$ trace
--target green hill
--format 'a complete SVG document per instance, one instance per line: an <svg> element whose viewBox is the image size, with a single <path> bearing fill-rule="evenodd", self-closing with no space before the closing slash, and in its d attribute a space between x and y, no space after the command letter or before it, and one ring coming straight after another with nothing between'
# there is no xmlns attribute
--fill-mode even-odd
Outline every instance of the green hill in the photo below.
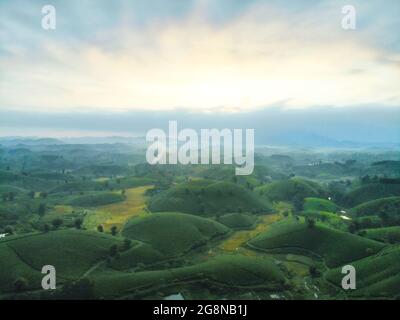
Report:
<svg viewBox="0 0 400 320"><path fill-rule="evenodd" d="M122 201L126 198L122 194L113 192L99 192L97 193L75 196L69 199L66 203L68 205L80 207L93 207L105 205Z"/></svg>
<svg viewBox="0 0 400 320"><path fill-rule="evenodd" d="M381 254L363 259L352 263L357 272L357 290L350 290L349 294L354 297L358 296L363 298L367 297L372 298L390 298L388 299L400 298L399 290L400 284L400 264L398 263L400 260L400 248L396 247L391 247ZM329 281L339 287L341 287L341 282L343 275L341 272L341 267L327 272L326 277Z"/></svg>
<svg viewBox="0 0 400 320"><path fill-rule="evenodd" d="M383 212L389 216L396 216L396 215L400 217L400 197L387 197L389 198L384 198L368 201L360 204L349 211L355 216L359 217L361 216L378 215Z"/></svg>
<svg viewBox="0 0 400 320"><path fill-rule="evenodd" d="M111 245L116 244L121 244L122 241L114 237L104 234L80 230L60 230L39 234L29 234L21 236L16 236L8 237L0 243L0 288L5 291L12 290L14 280L19 277L25 277L28 281L29 287L34 288L40 287L40 280L43 276L40 271L44 265L52 265L56 268L59 282L65 279L76 279L96 264L104 259L108 256Z"/></svg>
<svg viewBox="0 0 400 320"><path fill-rule="evenodd" d="M312 218L320 221L334 227L336 229L345 230L348 225L349 221L343 219L338 215L334 213L325 211L321 211L307 210L309 211L304 211L300 213L303 216L307 218Z"/></svg>
<svg viewBox="0 0 400 320"><path fill-rule="evenodd" d="M294 219L287 219L273 225L271 229L253 239L248 243L250 247L258 249L276 252L299 252L315 254L323 258L328 266L333 267L368 256L377 252L385 246L378 242L355 235L330 228L320 223L311 228L303 221L297 221Z"/></svg>
<svg viewBox="0 0 400 320"><path fill-rule="evenodd" d="M151 200L149 207L152 212L175 211L193 214L197 214L214 215L218 212L225 212L229 213L236 212L267 212L271 210L269 203L259 197L251 191L233 183L221 182L217 182L209 180L196 180L188 182L182 183L171 188L154 196Z"/></svg>
<svg viewBox="0 0 400 320"><path fill-rule="evenodd" d="M132 169L128 167L117 165L89 165L91 166L84 167L79 169L74 172L76 174L88 174L98 176L108 176L125 175L131 173Z"/></svg>
<svg viewBox="0 0 400 320"><path fill-rule="evenodd" d="M8 192L12 192L16 195L24 193L28 193L28 191L22 188L10 185L0 185L0 195L10 193Z"/></svg>
<svg viewBox="0 0 400 320"><path fill-rule="evenodd" d="M103 184L99 182L91 181L74 181L76 182L63 183L55 187L48 192L51 193L76 193L88 191L98 191L103 190L105 189L104 182Z"/></svg>
<svg viewBox="0 0 400 320"><path fill-rule="evenodd" d="M0 180L1 184L5 184L10 185L21 188L27 190L35 190L46 191L54 187L59 181L50 180L33 177L19 173L14 172L10 171L4 171L0 170Z"/></svg>
<svg viewBox="0 0 400 320"><path fill-rule="evenodd" d="M205 244L210 240L216 237L221 236L229 232L228 228L212 220L192 215L172 212L166 212L162 213L157 213L131 219L126 225L122 231L122 235L127 238L138 240L150 245L164 256L175 256L183 253L191 249Z"/></svg>
<svg viewBox="0 0 400 320"><path fill-rule="evenodd" d="M152 247L152 245L144 243L140 243L139 245L133 246L129 249L120 253L118 259L113 259L110 264L113 269L118 270L129 270L137 267L143 265L150 265L164 262L168 258L160 252Z"/></svg>
<svg viewBox="0 0 400 320"><path fill-rule="evenodd" d="M303 179L299 178L292 178L288 180L277 181L255 189L261 195L266 196L269 200L274 201L291 201L295 198L319 197L323 192L322 188L317 184L313 182Z"/></svg>
<svg viewBox="0 0 400 320"><path fill-rule="evenodd" d="M309 211L307 210L316 211L321 211L334 212L338 210L338 206L333 202L327 199L315 198L310 197L305 199L304 207L304 211Z"/></svg>
<svg viewBox="0 0 400 320"><path fill-rule="evenodd" d="M28 279L27 289L40 287L41 280L43 276L39 270L33 268L29 265L22 261L15 251L4 243L0 243L0 292L10 292L14 291L14 282L19 278L23 278Z"/></svg>
<svg viewBox="0 0 400 320"><path fill-rule="evenodd" d="M400 226L396 226L392 227L377 228L367 229L363 230L367 233L364 235L368 238L380 241L392 243L396 243L400 242Z"/></svg>
<svg viewBox="0 0 400 320"><path fill-rule="evenodd" d="M203 263L197 264L190 266L164 270L129 273L117 272L99 275L93 278L95 283L95 292L96 296L102 296L107 298L130 294L135 294L139 295L147 289L152 287L152 291L172 286L177 283L182 284L189 283L194 284L197 282L210 288L210 285L222 287L223 288L227 286L233 287L238 286L251 288L255 287L259 288L262 287L272 290L282 290L285 279L281 270L274 263L270 258L253 257L238 255L222 255Z"/></svg>
<svg viewBox="0 0 400 320"><path fill-rule="evenodd" d="M353 207L362 203L373 200L383 198L392 197L396 197L400 196L400 184L388 183L375 183L371 184L364 185L350 192L345 195L342 201L344 206L349 207Z"/></svg>
<svg viewBox="0 0 400 320"><path fill-rule="evenodd" d="M254 225L255 221L255 217L247 214L239 213L232 213L230 214L226 214L219 218L218 222L219 222L225 225L230 228L235 229L246 229L250 228Z"/></svg>

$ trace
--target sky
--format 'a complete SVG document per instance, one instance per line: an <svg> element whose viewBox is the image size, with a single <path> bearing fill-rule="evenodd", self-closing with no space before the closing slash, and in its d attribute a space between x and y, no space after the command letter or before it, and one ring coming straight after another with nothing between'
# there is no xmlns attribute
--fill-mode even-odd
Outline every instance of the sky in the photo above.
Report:
<svg viewBox="0 0 400 320"><path fill-rule="evenodd" d="M400 111L400 2L396 0L299 1L229 0L119 0L115 1L99 0L40 1L2 0L0 5L0 135L13 135L19 132L29 134L53 134L57 128L71 135L85 130L97 134L135 132L135 128L120 124L123 119L131 119L135 127L135 114L150 127L155 112L162 118L186 116L181 122L194 118L213 119L235 119L240 115L259 123L262 119L275 126L271 121L277 113L278 119L289 126L300 113L304 128L317 113L322 117L309 123L329 123L335 130L330 131L321 126L318 132L335 138L352 134L351 130L342 130L340 124L344 122L350 127L366 128L376 119L375 127L383 129L372 140L399 140L400 133L393 121ZM43 4L53 5L56 10L56 30L44 30L41 25ZM342 6L352 4L356 10L356 30L342 29ZM91 121L95 115L105 120L101 128ZM335 114L335 121L322 118L327 114ZM80 128L65 119L71 119L81 124ZM360 128L359 139L367 139ZM392 116L388 118L377 117L380 113Z"/></svg>

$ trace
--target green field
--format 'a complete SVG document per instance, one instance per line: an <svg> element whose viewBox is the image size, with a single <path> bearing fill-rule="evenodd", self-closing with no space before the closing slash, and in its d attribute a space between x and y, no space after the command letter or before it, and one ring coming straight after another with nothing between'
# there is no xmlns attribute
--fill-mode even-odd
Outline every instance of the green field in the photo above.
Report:
<svg viewBox="0 0 400 320"><path fill-rule="evenodd" d="M371 255L376 253L385 246L381 243L327 227L321 223L317 223L314 227L310 228L306 222L293 219L287 219L276 224L267 232L261 234L250 241L248 243L251 248L273 252L293 252L291 253L301 252L322 257L329 267L333 267Z"/></svg>

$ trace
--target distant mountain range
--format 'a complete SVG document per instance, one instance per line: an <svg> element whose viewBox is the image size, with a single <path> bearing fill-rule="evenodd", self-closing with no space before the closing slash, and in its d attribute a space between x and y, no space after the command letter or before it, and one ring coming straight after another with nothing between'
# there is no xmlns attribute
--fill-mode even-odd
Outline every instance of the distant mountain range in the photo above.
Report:
<svg viewBox="0 0 400 320"><path fill-rule="evenodd" d="M256 145L283 146L302 148L300 147L313 148L335 148L352 149L367 148L390 149L400 149L400 144L392 142L383 143L379 142L360 142L344 140L338 140L312 133L300 132L292 132L283 134L262 137L258 137L256 132ZM111 137L76 137L54 138L22 137L0 137L0 145L7 146L12 146L23 145L28 146L49 145L72 144L114 144L118 143L125 144L145 144L145 136L137 137L109 136Z"/></svg>
<svg viewBox="0 0 400 320"><path fill-rule="evenodd" d="M47 145L74 144L116 144L114 143L133 144L142 143L145 141L145 137L128 137L113 136L109 137L79 137L53 138L24 137L0 137L0 145L9 146L24 145L28 146Z"/></svg>
<svg viewBox="0 0 400 320"><path fill-rule="evenodd" d="M400 143L389 142L385 143L379 142L359 142L347 140L338 140L312 133L302 132L291 132L289 133L275 135L263 138L255 142L270 145L276 145L296 147L308 147L321 148L325 147L330 148L343 148L347 149L370 148L393 148L400 149Z"/></svg>

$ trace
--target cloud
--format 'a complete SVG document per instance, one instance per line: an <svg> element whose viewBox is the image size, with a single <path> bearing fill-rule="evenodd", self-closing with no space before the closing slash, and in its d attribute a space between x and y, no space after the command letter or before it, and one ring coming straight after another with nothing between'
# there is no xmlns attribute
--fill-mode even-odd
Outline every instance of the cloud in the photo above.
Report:
<svg viewBox="0 0 400 320"><path fill-rule="evenodd" d="M369 105L399 106L400 58L397 52L375 44L378 31L365 22L365 27L351 32L342 30L340 7L329 2L317 2L315 6L295 10L262 1L253 1L242 11L215 23L210 22L210 14L215 10L206 0L189 7L179 17L168 14L162 18L141 16L142 25L132 23L139 16L130 16L129 11L110 14L116 18L124 17L112 23L106 19L102 10L94 10L92 20L96 28L81 24L82 32L90 37L80 35L78 26L68 34L65 30L67 18L76 16L76 11L58 10L62 23L54 33L33 29L30 33L23 21L8 18L6 25L8 40L1 48L9 54L0 56L0 108L48 110L107 110L111 111L134 110L174 110L178 108L207 112L221 111L234 112L261 109L268 105L280 104L287 108L321 107L327 105L340 107ZM25 43L24 37L13 43L9 34L15 27L24 34L32 34L36 44ZM389 24L381 19L384 14L379 12L379 25L383 30ZM81 6L80 16L83 20L88 6ZM103 21L104 25L95 22Z"/></svg>

